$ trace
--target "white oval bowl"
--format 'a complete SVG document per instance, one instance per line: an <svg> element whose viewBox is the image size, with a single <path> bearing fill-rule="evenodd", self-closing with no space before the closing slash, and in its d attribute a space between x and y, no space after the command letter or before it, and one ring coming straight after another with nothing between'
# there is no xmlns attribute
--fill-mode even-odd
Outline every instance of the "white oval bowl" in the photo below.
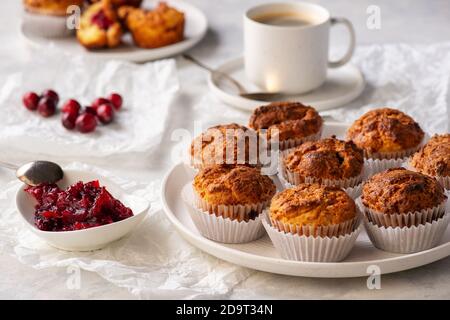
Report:
<svg viewBox="0 0 450 320"><path fill-rule="evenodd" d="M43 231L38 229L34 223L34 216L36 201L32 197L24 191L25 185L21 185L16 194L16 203L18 211L29 227L37 236L44 240L50 245L59 249L70 251L90 251L100 249L112 242L121 238L134 229L144 218L150 206L149 201L139 197L128 194L119 186L107 178L91 172L75 170L64 170L64 178L58 183L58 187L65 188L79 181L88 182L94 180L99 180L101 186L105 186L109 192L127 206L132 209L134 215L124 220L101 226L81 230L69 231Z"/></svg>

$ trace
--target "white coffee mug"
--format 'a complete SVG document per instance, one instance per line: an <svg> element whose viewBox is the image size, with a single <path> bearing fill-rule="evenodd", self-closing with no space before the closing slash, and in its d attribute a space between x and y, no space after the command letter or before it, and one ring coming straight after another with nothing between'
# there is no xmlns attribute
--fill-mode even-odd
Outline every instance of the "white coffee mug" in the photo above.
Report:
<svg viewBox="0 0 450 320"><path fill-rule="evenodd" d="M355 36L353 27L350 21L344 18L337 18L331 17L329 11L318 5L302 2L290 2L286 3L276 3L259 5L248 10L244 17L244 51L245 71L247 78L260 87L268 91L300 94L313 90L321 86L326 79L327 69L342 66L350 60L354 51L355 43ZM350 35L350 43L347 52L339 61L329 61L329 38L330 26L341 23L348 28ZM281 17L291 15L298 19L301 23L288 25L277 24L265 22L264 17Z"/></svg>

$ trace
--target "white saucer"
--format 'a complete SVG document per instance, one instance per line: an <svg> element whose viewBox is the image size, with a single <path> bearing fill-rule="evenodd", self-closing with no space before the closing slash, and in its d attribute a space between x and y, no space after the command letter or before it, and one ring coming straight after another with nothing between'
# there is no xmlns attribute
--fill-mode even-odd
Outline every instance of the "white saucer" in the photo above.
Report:
<svg viewBox="0 0 450 320"><path fill-rule="evenodd" d="M162 182L161 198L166 216L183 238L196 247L220 259L249 268L273 273L296 276L327 278L358 277L366 277L374 270L369 267L377 267L382 274L392 273L422 266L446 257L450 256L450 226L446 231L439 245L427 250L410 254L402 254L387 252L375 248L369 239L365 230L363 228L357 239L354 247L344 261L329 263L306 262L285 260L281 258L267 235L257 240L242 244L225 244L213 241L201 236L191 219L181 195L181 190L186 184L191 183L196 173L191 167L182 162L175 165L167 174ZM341 138L345 136L348 125L326 122L324 126L323 137L334 134Z"/></svg>
<svg viewBox="0 0 450 320"><path fill-rule="evenodd" d="M321 87L311 92L299 95L288 96L283 100L295 100L312 106L319 111L339 107L344 105L350 102L359 96L365 87L365 81L363 75L357 67L351 64L348 64L344 66L336 69L329 69L326 81ZM244 98L239 96L227 82L222 78L218 76L216 80L210 75L208 81L210 87L214 94L223 102L232 106L245 110L253 111L256 107L268 103L263 101L257 101ZM242 84L249 92L256 91L261 91L258 87L246 79L244 72L244 64L242 57L225 62L215 70L222 72L231 76Z"/></svg>
<svg viewBox="0 0 450 320"><path fill-rule="evenodd" d="M181 53L191 48L195 45L203 38L206 33L208 25L205 15L198 9L185 1L175 0L168 0L167 3L181 11L185 14L185 39L178 43L160 48L152 49L145 49L135 46L133 42L130 33L124 36L122 45L116 48L89 51L82 46L74 36L49 38L41 34L35 33L38 28L34 28L32 24L22 22L21 31L27 41L32 45L38 47L43 47L53 43L55 48L70 54L91 56L106 59L118 59L136 62L141 62L165 58ZM147 8L154 7L158 1L148 0L143 3L142 7Z"/></svg>

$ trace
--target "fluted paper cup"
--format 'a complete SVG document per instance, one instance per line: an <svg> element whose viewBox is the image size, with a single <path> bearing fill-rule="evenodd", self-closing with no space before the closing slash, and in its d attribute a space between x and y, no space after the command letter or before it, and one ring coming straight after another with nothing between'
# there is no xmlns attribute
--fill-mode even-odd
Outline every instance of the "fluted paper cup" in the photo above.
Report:
<svg viewBox="0 0 450 320"><path fill-rule="evenodd" d="M298 146L305 142L310 141L315 141L320 139L322 134L322 126L319 131L315 134L310 135L302 138L297 138L284 140L279 142L279 149L281 154L286 154L289 150Z"/></svg>
<svg viewBox="0 0 450 320"><path fill-rule="evenodd" d="M336 236L314 236L310 229L310 235L306 235L303 229L302 234L279 230L278 226L274 227L266 214L263 214L263 218L262 223L268 234L275 248L280 254L282 258L290 260L313 262L335 262L343 260L350 252L353 247L361 229L359 225L359 218L353 226L353 230L348 233Z"/></svg>
<svg viewBox="0 0 450 320"><path fill-rule="evenodd" d="M364 225L370 240L375 247L385 251L404 254L418 252L432 248L439 244L449 224L449 214L446 214L437 220L416 226L406 227L380 227L366 219L364 219Z"/></svg>
<svg viewBox="0 0 450 320"><path fill-rule="evenodd" d="M192 220L200 234L207 238L218 242L227 243L244 243L256 240L263 236L265 232L261 222L261 213L264 207L267 206L267 202L244 206L227 206L223 205L217 206L212 206L205 201L200 201L193 191L191 185L187 184L182 191L182 197L188 208ZM256 214L255 218L250 216Z"/></svg>
<svg viewBox="0 0 450 320"><path fill-rule="evenodd" d="M356 201L357 205L364 214L365 218L370 222L380 227L407 227L416 226L434 221L442 217L445 213L448 199L446 199L439 205L432 208L425 209L418 211L405 213L387 214L373 210L365 206L362 202L361 196Z"/></svg>

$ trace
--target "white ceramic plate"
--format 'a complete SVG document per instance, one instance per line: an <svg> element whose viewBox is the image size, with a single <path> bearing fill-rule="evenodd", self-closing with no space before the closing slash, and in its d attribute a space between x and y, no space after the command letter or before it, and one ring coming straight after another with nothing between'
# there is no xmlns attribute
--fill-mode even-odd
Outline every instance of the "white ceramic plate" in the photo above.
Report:
<svg viewBox="0 0 450 320"><path fill-rule="evenodd" d="M320 88L305 94L288 96L283 100L295 100L313 106L320 111L342 106L357 98L361 93L365 86L365 81L363 75L357 67L351 64L346 64L345 66L335 69L329 69L326 81ZM223 102L237 108L249 111L253 111L256 107L267 103L267 102L248 99L239 96L234 88L222 77L213 78L211 74L208 79L208 83L213 93ZM226 62L218 67L216 70L229 75L239 82L250 92L257 92L262 90L245 78L243 58L237 58Z"/></svg>
<svg viewBox="0 0 450 320"><path fill-rule="evenodd" d="M123 44L117 48L90 51L85 49L77 40L74 36L70 37L65 37L49 38L42 35L44 34L36 34L37 28L33 27L33 24L27 23L22 23L21 28L21 32L31 45L41 47L53 44L55 48L63 51L69 54L84 55L106 59L118 59L136 62L141 62L165 58L181 53L189 49L198 43L204 36L207 30L207 20L204 14L198 9L187 2L179 0L168 0L167 3L185 13L185 39L178 43L160 48L152 49L146 49L140 48L134 45L130 34L123 36ZM152 8L158 1L149 0L143 2L142 7Z"/></svg>
<svg viewBox="0 0 450 320"><path fill-rule="evenodd" d="M127 234L143 220L149 208L149 202L145 199L128 194L116 184L107 178L89 172L74 170L64 170L64 177L58 184L61 188L65 188L79 181L88 182L94 180L99 180L101 186L105 186L109 192L132 210L134 214L133 216L124 220L101 226L82 230L59 232L41 231L34 224L34 208L36 201L28 194L24 190L25 184L18 189L16 197L16 202L19 212L31 230L50 245L63 250L72 251L89 251L99 249L104 247L110 243L119 239Z"/></svg>
<svg viewBox="0 0 450 320"><path fill-rule="evenodd" d="M399 254L386 252L375 248L371 243L364 229L360 234L353 249L350 254L344 261L335 263L317 263L292 261L281 259L267 235L256 241L244 244L224 244L215 242L202 237L197 230L191 220L187 209L180 195L182 189L186 184L191 182L195 174L191 168L183 163L179 163L169 171L163 181L162 188L162 201L165 213L178 232L191 244L212 255L235 264L258 270L280 274L299 276L330 278L368 276L368 267L374 265L380 268L382 274L401 271L421 266L446 257L450 255L450 229L448 227L440 245L434 248L414 254ZM339 137L344 137L347 126L334 123L325 123L323 136L335 134Z"/></svg>

